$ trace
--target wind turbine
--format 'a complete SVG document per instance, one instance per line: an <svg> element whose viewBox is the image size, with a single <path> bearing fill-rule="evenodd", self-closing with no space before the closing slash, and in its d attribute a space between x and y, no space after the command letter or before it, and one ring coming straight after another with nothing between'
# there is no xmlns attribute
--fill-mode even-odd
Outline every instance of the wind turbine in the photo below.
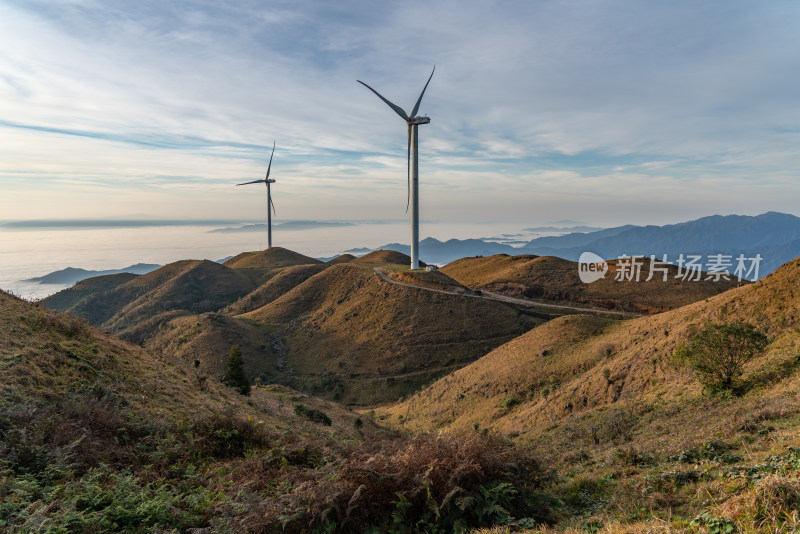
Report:
<svg viewBox="0 0 800 534"><path fill-rule="evenodd" d="M411 269L419 269L419 203L418 180L418 124L428 124L431 120L426 116L417 116L421 101L435 70L435 66L420 95L410 115L401 108L388 100L367 84L359 80L356 80L374 93L402 118L406 121L408 128L408 152L407 175L408 183L407 210L410 202L411 208L412 240L411 245Z"/></svg>
<svg viewBox="0 0 800 534"><path fill-rule="evenodd" d="M275 142L273 142L273 147L269 162L268 168L265 179L252 181L236 185L238 186L259 183L265 183L267 188L267 204L268 226L268 248L272 248L271 219L272 215L275 210L274 204L271 198L270 184L277 181L269 178L271 168L271 164L275 148ZM269 210L271 206L272 211Z"/></svg>

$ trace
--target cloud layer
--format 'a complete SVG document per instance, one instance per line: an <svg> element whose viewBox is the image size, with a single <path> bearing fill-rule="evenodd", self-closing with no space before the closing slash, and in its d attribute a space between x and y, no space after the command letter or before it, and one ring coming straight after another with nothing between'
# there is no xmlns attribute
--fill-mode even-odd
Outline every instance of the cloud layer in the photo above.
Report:
<svg viewBox="0 0 800 534"><path fill-rule="evenodd" d="M237 2L233 3L75 0L56 2L0 2L0 208L4 218L136 214L159 216L260 217L264 199L230 185L262 176L272 139L279 145L275 155L276 203L286 219L403 216L405 207L405 129L401 120L355 80L362 79L409 111L435 62L438 68L420 109L433 120L421 129L422 216L455 220L473 218L542 221L565 217L602 222L668 222L712 213L794 211L799 199L800 137L800 5L793 1L745 2L676 1L663 3L572 1L472 3L454 2Z"/></svg>

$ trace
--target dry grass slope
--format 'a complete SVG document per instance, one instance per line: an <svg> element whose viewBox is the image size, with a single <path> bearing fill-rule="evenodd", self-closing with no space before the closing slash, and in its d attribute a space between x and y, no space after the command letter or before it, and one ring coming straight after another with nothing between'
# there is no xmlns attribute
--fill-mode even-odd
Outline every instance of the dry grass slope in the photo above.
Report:
<svg viewBox="0 0 800 534"><path fill-rule="evenodd" d="M355 255L345 253L347 254L342 254L332 259L327 262L328 264L349 263L357 259Z"/></svg>
<svg viewBox="0 0 800 534"><path fill-rule="evenodd" d="M261 307L275 300L312 276L324 270L329 265L323 264L311 264L307 265L298 265L277 269L272 277L246 296L226 307L222 312L227 315L237 315L249 312Z"/></svg>
<svg viewBox="0 0 800 534"><path fill-rule="evenodd" d="M545 424L624 400L660 402L698 391L700 387L689 372L674 365L670 357L674 349L688 338L689 333L711 321L747 321L773 337L773 352L752 364L752 372L767 360L773 361L787 352L785 343L793 343L800 320L800 289L796 286L800 271L800 260L795 260L763 280L684 307L657 315L617 323L583 316L560 317L502 346L470 365L439 381L407 402L388 409L393 416L404 414L405 423L416 427L467 428L476 420L491 421L494 428L511 432L529 432ZM504 396L521 401L513 410L490 410L490 406L499 407Z"/></svg>
<svg viewBox="0 0 800 534"><path fill-rule="evenodd" d="M459 367L542 322L505 304L399 286L382 281L373 271L351 263L332 266L307 280L270 304L238 317L264 327L285 345L294 387L354 404L371 404L407 394L441 374Z"/></svg>
<svg viewBox="0 0 800 534"><path fill-rule="evenodd" d="M394 279L400 282L434 289L445 290L449 291L466 288L462 284L443 273L438 271L412 271L408 270L394 271L388 270L387 274Z"/></svg>
<svg viewBox="0 0 800 534"><path fill-rule="evenodd" d="M683 281L675 278L677 267L670 267L667 281L663 281L663 273L655 272L652 280L645 282L650 273L650 260L644 261L641 270L641 281L629 280L615 281L620 264L616 259L609 262L609 270L604 279L586 285L579 280L577 263L551 256L540 257L531 255L510 256L502 254L487 257L461 258L441 268L441 272L472 288L494 291L512 296L587 304L601 308L642 313L655 313L686 305L720 293L736 286L735 281Z"/></svg>
<svg viewBox="0 0 800 534"><path fill-rule="evenodd" d="M410 258L408 255L398 252L390 250L378 250L369 253L354 260L353 263L372 266L396 265L400 265L407 268L410 264ZM420 262L421 267L426 265L422 262Z"/></svg>
<svg viewBox="0 0 800 534"><path fill-rule="evenodd" d="M318 260L281 247L272 247L265 250L257 252L244 252L224 262L225 266L237 269L257 269L266 270L292 266L297 265L318 264L323 263Z"/></svg>
<svg viewBox="0 0 800 534"><path fill-rule="evenodd" d="M502 346L482 358L444 378L404 402L377 410L385 421L402 428L502 432L547 453L550 463L568 475L560 491L577 515L565 517L564 523L585 529L588 516L595 526L607 524L607 532L684 531L697 513L708 512L693 531L719 519L748 532L792 531L800 525L791 503L800 502L800 459L790 446L800 447L800 259L793 260L763 280L662 314L615 323L583 315L558 318ZM743 380L750 390L740 397L706 395L691 371L671 358L674 349L688 339L690 333L710 322L750 322L772 339L765 353L747 364ZM757 483L765 475L777 477L768 488ZM774 511L763 507L772 498Z"/></svg>
<svg viewBox="0 0 800 534"><path fill-rule="evenodd" d="M76 308L83 299L102 293L108 292L125 283L129 282L139 276L131 273L120 273L120 274L101 276L89 278L78 282L72 287L58 292L46 298L46 305L50 308L61 312Z"/></svg>
<svg viewBox="0 0 800 534"><path fill-rule="evenodd" d="M55 531L62 532L277 532L297 534L313 531L337 533L390 528L394 518L438 530L459 521L486 526L498 518L482 492L484 488L505 488L503 505L518 515L546 518L546 508L530 506L522 494L546 481L540 465L529 454L494 438L392 434L342 407L280 386L257 388L247 398L211 379L202 380L194 368L164 359L101 332L74 317L63 315L0 292L0 504L0 528L13 532ZM457 493L477 504L467 511L446 502ZM402 507L396 504L399 494L406 496ZM430 502L441 503L433 515Z"/></svg>
<svg viewBox="0 0 800 534"><path fill-rule="evenodd" d="M257 285L248 274L207 260L185 260L170 264L147 274L130 278L122 283L119 275L99 277L86 284L82 283L43 300L43 304L54 309L67 312L126 336L130 340L138 343L149 337L153 328L165 320L175 316L215 311L250 293Z"/></svg>

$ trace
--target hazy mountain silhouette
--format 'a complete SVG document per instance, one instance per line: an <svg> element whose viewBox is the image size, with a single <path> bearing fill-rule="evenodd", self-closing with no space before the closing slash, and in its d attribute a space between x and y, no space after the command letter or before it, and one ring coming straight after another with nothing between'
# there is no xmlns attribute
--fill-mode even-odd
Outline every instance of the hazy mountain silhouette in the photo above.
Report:
<svg viewBox="0 0 800 534"><path fill-rule="evenodd" d="M660 226L651 225L643 226L626 225L587 233L575 232L559 236L549 236L537 238L520 247L480 239L450 240L443 242L433 238L427 238L420 242L420 257L428 263L446 264L460 258L472 256L488 256L496 254L554 256L577 262L582 252L591 251L609 260L625 255L656 255L660 260L666 253L668 262L674 263L681 254L702 256L704 263L711 254L724 254L733 256L733 261L740 253L750 258L760 254L762 258L758 277L768 274L784 263L800 255L800 217L773 211L756 216L730 215L726 216L714 215L682 223ZM379 248L409 253L409 245L391 242Z"/></svg>
<svg viewBox="0 0 800 534"><path fill-rule="evenodd" d="M665 253L669 262L675 262L681 254L706 256L713 254L753 257L759 253L763 259L758 275L763 276L800 254L800 217L776 212L769 212L756 216L730 215L726 216L714 215L682 223L660 226L635 226L615 232L620 228L580 235L571 235L533 240L523 247L525 252L540 255L555 255L566 259L577 260L582 252L591 251L605 258L615 258L625 255L655 255L660 259Z"/></svg>
<svg viewBox="0 0 800 534"><path fill-rule="evenodd" d="M79 268L69 267L48 274L40 277L36 277L24 280L30 282L38 282L41 284L74 284L82 280L93 277L125 273L138 274L146 274L161 267L160 265L139 263L122 269L106 270L87 270Z"/></svg>

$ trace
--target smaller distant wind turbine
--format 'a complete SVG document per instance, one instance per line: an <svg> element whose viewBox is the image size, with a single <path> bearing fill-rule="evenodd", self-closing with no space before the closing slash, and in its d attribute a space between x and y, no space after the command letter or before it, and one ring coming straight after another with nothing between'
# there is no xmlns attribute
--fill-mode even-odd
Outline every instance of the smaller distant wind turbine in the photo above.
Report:
<svg viewBox="0 0 800 534"><path fill-rule="evenodd" d="M376 95L407 123L408 135L407 160L407 171L408 189L407 209L410 202L411 208L412 237L411 242L411 269L419 269L419 191L418 187L419 179L418 150L418 124L430 124L430 118L426 116L417 116L421 101L435 71L435 65L433 70L410 114L406 113L403 109L389 101L374 89L362 81L356 80L366 87Z"/></svg>
<svg viewBox="0 0 800 534"><path fill-rule="evenodd" d="M273 147L269 162L268 168L265 179L252 181L236 185L238 186L259 183L265 183L267 190L267 205L268 227L268 248L272 248L271 219L275 209L271 196L270 184L277 181L269 178L271 168L271 164L275 148L275 142L273 142Z"/></svg>

